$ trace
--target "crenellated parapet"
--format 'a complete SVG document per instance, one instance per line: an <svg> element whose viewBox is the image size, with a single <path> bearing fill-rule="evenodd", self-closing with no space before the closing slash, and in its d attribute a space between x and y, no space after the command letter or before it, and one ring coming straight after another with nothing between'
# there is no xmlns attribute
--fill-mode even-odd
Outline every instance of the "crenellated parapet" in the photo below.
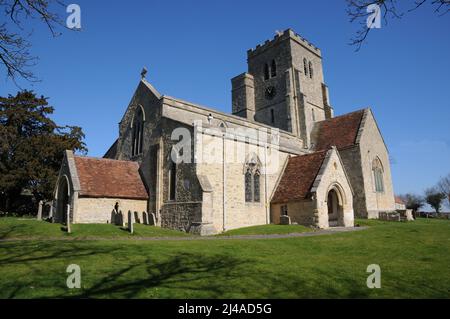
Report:
<svg viewBox="0 0 450 319"><path fill-rule="evenodd" d="M254 48L248 50L247 53L248 59L259 54L275 46L280 42L290 38L298 43L313 53L321 57L321 50L304 38L291 29L288 29L284 31L277 33L272 40L266 40L263 44L259 44Z"/></svg>

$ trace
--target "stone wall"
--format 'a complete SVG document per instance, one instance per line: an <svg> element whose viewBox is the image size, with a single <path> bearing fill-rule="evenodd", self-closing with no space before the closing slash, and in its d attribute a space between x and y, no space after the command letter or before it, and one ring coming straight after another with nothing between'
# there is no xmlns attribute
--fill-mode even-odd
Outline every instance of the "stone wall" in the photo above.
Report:
<svg viewBox="0 0 450 319"><path fill-rule="evenodd" d="M264 146L258 146L217 136L202 134L203 145L209 145L208 149L214 149L218 150L213 161L200 163L197 164L197 174L201 175L208 176L210 182L213 190L212 194L213 198L213 224L217 230L226 230L243 227L270 223L270 199L279 176L288 155L289 154L273 149L273 157L273 171L269 171L265 175L263 169L260 178L260 202L245 202L245 170L244 168L246 160L250 154L257 154L263 167L266 159L272 158L268 154L265 158L265 150ZM209 156L205 147L201 156ZM225 146L225 155L223 152Z"/></svg>
<svg viewBox="0 0 450 319"><path fill-rule="evenodd" d="M161 226L163 227L182 231L186 232L190 232L193 225L201 223L202 213L202 202L166 202L162 208L161 217L162 215Z"/></svg>
<svg viewBox="0 0 450 319"><path fill-rule="evenodd" d="M316 221L314 217L315 203L311 200L304 200L306 201L291 202L284 204L275 204L271 205L271 222L275 224L280 224L281 209L283 205L287 205L288 213L289 218L290 216L291 223L296 223L301 225L310 226L316 226Z"/></svg>
<svg viewBox="0 0 450 319"><path fill-rule="evenodd" d="M147 211L147 200L116 199L110 198L99 198L79 197L77 201L77 211L73 223L111 223L111 215L116 203L119 203L119 208L126 217L128 212L128 211L137 212L140 214L145 211Z"/></svg>
<svg viewBox="0 0 450 319"><path fill-rule="evenodd" d="M359 144L360 148L362 173L364 182L364 189L357 189L365 193L365 199L366 213L368 218L378 218L378 212L395 210L395 203L388 151L371 111L367 110L367 115L365 119L361 137ZM380 193L375 191L375 182L372 167L373 161L377 158L381 161L383 168L383 179L384 191Z"/></svg>

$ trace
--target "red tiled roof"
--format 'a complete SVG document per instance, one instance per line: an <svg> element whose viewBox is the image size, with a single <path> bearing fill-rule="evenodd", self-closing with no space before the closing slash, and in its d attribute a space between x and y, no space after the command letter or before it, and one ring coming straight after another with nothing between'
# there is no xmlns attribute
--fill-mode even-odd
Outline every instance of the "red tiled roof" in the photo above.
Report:
<svg viewBox="0 0 450 319"><path fill-rule="evenodd" d="M315 179L318 174L327 153L327 150L313 153L289 158L288 162L276 191L272 200L272 203L283 203L291 201L296 201L305 199L309 193Z"/></svg>
<svg viewBox="0 0 450 319"><path fill-rule="evenodd" d="M81 187L80 196L95 197L118 198L129 199L148 199L148 194L139 173L139 165L135 162L75 156L75 162Z"/></svg>
<svg viewBox="0 0 450 319"><path fill-rule="evenodd" d="M329 149L331 146L335 146L340 149L355 145L356 140L359 129L365 110L361 110L350 113L323 121L317 123L318 127L318 134L315 147L316 151Z"/></svg>
<svg viewBox="0 0 450 319"><path fill-rule="evenodd" d="M395 203L405 205L405 202L402 200L403 199L398 196L395 196Z"/></svg>

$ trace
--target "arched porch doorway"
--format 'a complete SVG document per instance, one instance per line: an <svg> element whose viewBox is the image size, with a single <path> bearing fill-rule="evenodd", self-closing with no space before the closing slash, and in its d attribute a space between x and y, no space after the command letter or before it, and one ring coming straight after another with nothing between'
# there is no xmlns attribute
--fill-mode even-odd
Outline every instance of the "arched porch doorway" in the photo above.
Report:
<svg viewBox="0 0 450 319"><path fill-rule="evenodd" d="M343 199L342 195L339 190L335 186L328 192L327 201L328 215L328 219L329 227L344 226L343 215Z"/></svg>
<svg viewBox="0 0 450 319"><path fill-rule="evenodd" d="M58 221L64 224L67 222L67 206L69 203L70 194L69 189L68 181L66 177L64 176L65 177L61 178L59 184L57 192L57 211Z"/></svg>

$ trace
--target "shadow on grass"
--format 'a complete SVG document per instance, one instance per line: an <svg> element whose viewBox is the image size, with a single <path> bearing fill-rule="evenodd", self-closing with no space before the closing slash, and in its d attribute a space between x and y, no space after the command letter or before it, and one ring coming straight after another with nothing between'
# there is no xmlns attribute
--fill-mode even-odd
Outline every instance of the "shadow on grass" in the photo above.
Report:
<svg viewBox="0 0 450 319"><path fill-rule="evenodd" d="M10 226L5 230L0 231L0 240L9 238L11 234L20 233L28 228L24 225L20 225L20 224L18 225L12 225Z"/></svg>
<svg viewBox="0 0 450 319"><path fill-rule="evenodd" d="M74 298L91 298L112 296L124 298L137 298L142 297L145 291L153 288L164 289L169 289L188 291L201 291L212 298L223 296L227 291L226 287L221 285L225 279L230 280L237 276L233 273L237 267L245 265L247 261L225 255L207 256L189 253L181 253L164 261L154 262L151 258L147 258L144 262L132 264L117 270L113 273L95 283L92 287L83 290L83 292ZM142 267L145 271L142 277L125 280L121 277L126 277L135 272L142 274Z"/></svg>

